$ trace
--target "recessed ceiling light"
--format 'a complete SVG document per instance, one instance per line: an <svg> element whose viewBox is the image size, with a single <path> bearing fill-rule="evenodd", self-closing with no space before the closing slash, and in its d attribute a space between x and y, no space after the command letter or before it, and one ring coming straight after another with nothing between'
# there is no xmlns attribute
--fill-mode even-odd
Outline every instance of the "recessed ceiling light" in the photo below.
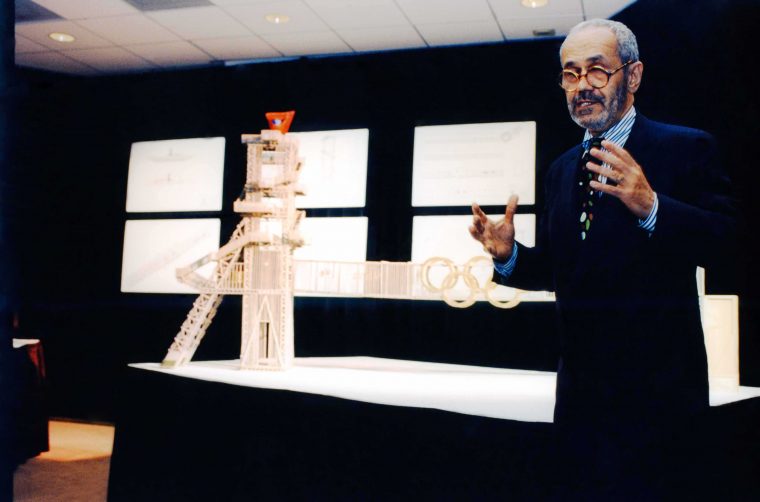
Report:
<svg viewBox="0 0 760 502"><path fill-rule="evenodd" d="M47 35L52 39L59 42L64 43L71 43L75 41L75 37L69 34L65 33L58 32L54 32Z"/></svg>
<svg viewBox="0 0 760 502"><path fill-rule="evenodd" d="M548 4L548 0L522 0L521 2L524 7L531 8L537 8L546 6Z"/></svg>
<svg viewBox="0 0 760 502"><path fill-rule="evenodd" d="M266 16L266 20L269 22L273 24L283 24L289 22L290 18L289 16L282 14L270 14Z"/></svg>

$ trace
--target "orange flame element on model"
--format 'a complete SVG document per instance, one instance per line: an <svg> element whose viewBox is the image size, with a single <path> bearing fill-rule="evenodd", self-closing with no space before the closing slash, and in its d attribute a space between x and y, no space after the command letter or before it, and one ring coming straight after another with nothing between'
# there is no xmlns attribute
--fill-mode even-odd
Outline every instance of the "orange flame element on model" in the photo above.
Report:
<svg viewBox="0 0 760 502"><path fill-rule="evenodd" d="M294 117L296 111L290 110L292 111L280 112L268 112L265 114L269 124L270 129L279 131L284 134L287 133Z"/></svg>

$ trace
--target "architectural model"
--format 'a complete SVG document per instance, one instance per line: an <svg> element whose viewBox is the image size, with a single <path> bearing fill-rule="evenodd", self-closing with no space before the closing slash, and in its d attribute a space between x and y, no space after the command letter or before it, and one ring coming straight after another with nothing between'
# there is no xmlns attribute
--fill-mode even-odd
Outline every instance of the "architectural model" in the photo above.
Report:
<svg viewBox="0 0 760 502"><path fill-rule="evenodd" d="M298 226L305 213L295 207L295 197L304 193L298 182L302 162L298 159L298 139L286 133L294 112L267 114L271 128L258 134L244 134L241 141L247 145L246 180L242 194L232 207L243 217L228 242L218 250L177 271L177 278L200 292L162 363L167 368L177 367L189 362L213 319L225 294L243 295L240 364L242 369L281 370L292 366L294 354L293 292L339 296L397 299L442 299L449 305L461 308L470 306L480 299L486 299L495 306L509 308L519 303L519 296L500 301L494 293L497 285L490 281L491 260L485 257L474 257L461 267L446 258L434 257L421 264L406 262L359 262L295 261L292 251L303 244ZM210 280L203 277L195 271L211 262L217 263ZM465 286L465 293L455 292L457 284ZM476 269L485 270L487 275L479 278Z"/></svg>
<svg viewBox="0 0 760 502"><path fill-rule="evenodd" d="M398 299L441 299L452 307L465 308L482 299L500 308L512 308L520 302L520 290L512 298L502 298L495 283L490 280L492 265L490 258L477 256L460 265L445 257L432 257L422 263L402 262L348 262L293 260L293 250L303 244L298 230L305 213L295 208L295 196L304 193L298 182L302 162L298 158L298 140L286 133L294 112L267 114L271 128L258 135L244 134L241 141L248 146L246 180L242 194L233 207L242 217L229 242L218 250L177 271L177 279L200 292L162 363L164 368L176 368L189 362L211 323L225 294L243 295L240 364L241 369L282 370L292 367L294 355L293 293L317 295ZM733 386L738 386L738 298L734 296L704 296L703 287L700 294L711 380ZM198 273L198 269L212 262L217 264L209 280Z"/></svg>

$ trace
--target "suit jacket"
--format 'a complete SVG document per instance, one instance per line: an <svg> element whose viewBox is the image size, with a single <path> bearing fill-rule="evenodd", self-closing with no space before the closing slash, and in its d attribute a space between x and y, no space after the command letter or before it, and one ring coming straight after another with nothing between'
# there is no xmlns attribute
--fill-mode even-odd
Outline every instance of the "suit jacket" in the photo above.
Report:
<svg viewBox="0 0 760 502"><path fill-rule="evenodd" d="M720 257L718 252L732 241L735 228L735 211L728 178L720 171L714 140L706 132L649 121L639 113L625 147L641 166L659 201L656 228L651 235L637 226L638 219L616 198L605 193L598 201L591 231L585 242L580 239L577 174L582 148L577 145L554 161L545 179L545 210L539 222L535 248L520 245L515 270L507 280L497 274L497 282L522 289L555 291L561 343L554 422L583 421L622 421L639 423L690 414L708 407L707 367L695 277L696 265L708 267Z"/></svg>

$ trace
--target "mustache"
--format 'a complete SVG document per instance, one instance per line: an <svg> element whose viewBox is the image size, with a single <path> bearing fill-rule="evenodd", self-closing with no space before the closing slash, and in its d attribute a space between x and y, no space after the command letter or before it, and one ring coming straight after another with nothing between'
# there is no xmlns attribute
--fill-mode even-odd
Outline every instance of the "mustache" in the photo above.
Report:
<svg viewBox="0 0 760 502"><path fill-rule="evenodd" d="M605 100L601 97L594 95L592 90L585 90L577 93L574 97L572 102L574 106L578 104L579 101L589 101L593 103L599 103L603 104Z"/></svg>

